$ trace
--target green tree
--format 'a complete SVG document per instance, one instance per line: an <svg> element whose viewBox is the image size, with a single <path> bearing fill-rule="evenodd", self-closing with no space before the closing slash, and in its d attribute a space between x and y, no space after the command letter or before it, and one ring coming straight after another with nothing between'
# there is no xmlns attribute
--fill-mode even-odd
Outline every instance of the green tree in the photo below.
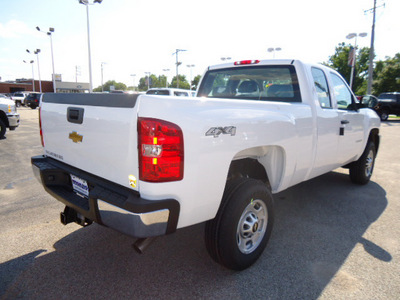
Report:
<svg viewBox="0 0 400 300"><path fill-rule="evenodd" d="M184 89L190 89L190 85L188 81L187 80L185 75L179 75L179 88ZM170 87L175 88L177 87L177 78L178 77L174 76L171 82Z"/></svg>
<svg viewBox="0 0 400 300"><path fill-rule="evenodd" d="M357 56L354 73L353 84L352 88L355 93L362 95L366 93L367 87L367 81L369 58L369 47L364 47L357 50ZM329 57L329 61L325 64L331 67L337 71L346 79L349 84L350 78L351 68L348 64L348 59L351 45L347 44L347 45L343 42L338 45L335 49L335 54Z"/></svg>
<svg viewBox="0 0 400 300"><path fill-rule="evenodd" d="M201 77L201 75L197 75L192 81L191 83L193 91L194 90L196 90L200 81Z"/></svg>
<svg viewBox="0 0 400 300"><path fill-rule="evenodd" d="M118 82L114 81L116 80L110 80L103 84L103 91L110 92L110 87L113 86L114 86L114 90L122 90L124 91L128 88L127 87L124 83ZM102 86L96 87L98 88L93 89L94 92L102 92Z"/></svg>
<svg viewBox="0 0 400 300"><path fill-rule="evenodd" d="M165 75L157 76L153 74L151 74L149 78L150 78L150 81L147 80L148 76L147 76L140 78L138 87L139 91L147 91L149 86L149 88L157 88L166 87L167 82L167 78Z"/></svg>
<svg viewBox="0 0 400 300"><path fill-rule="evenodd" d="M400 53L398 53L392 58L386 57L385 61L380 61L376 62L376 65L374 70L373 93L376 95L386 92L400 92Z"/></svg>

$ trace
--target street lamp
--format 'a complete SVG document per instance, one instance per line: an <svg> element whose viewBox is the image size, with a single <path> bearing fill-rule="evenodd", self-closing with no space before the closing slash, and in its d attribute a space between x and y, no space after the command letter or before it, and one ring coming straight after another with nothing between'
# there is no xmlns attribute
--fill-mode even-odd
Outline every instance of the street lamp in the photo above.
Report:
<svg viewBox="0 0 400 300"><path fill-rule="evenodd" d="M32 82L33 92L35 92L34 77L34 68L33 66L34 60L31 60L28 62L24 60L22 61L25 63L30 63L32 68Z"/></svg>
<svg viewBox="0 0 400 300"><path fill-rule="evenodd" d="M42 93L41 77L40 74L39 58L39 54L41 51L40 49L36 49L34 52L37 56L38 73L39 79L39 83L40 93ZM31 53L27 48L26 50L27 52L31 54Z"/></svg>
<svg viewBox="0 0 400 300"><path fill-rule="evenodd" d="M275 47L277 48L268 48L267 51L269 52L273 52L273 57L275 60L275 52L280 51L283 49L279 47Z"/></svg>
<svg viewBox="0 0 400 300"><path fill-rule="evenodd" d="M50 27L48 32L41 31L39 26L37 26L36 29L40 32L42 32L46 34L50 37L51 47L52 64L52 68L53 74L52 73L53 86L53 90L55 94L56 92L56 88L55 75L54 60L53 51L52 34L54 32L54 28Z"/></svg>
<svg viewBox="0 0 400 300"><path fill-rule="evenodd" d="M193 64L190 65L187 65L187 66L190 70L190 83L189 81L190 85L190 92L192 89L192 68L196 66Z"/></svg>
<svg viewBox="0 0 400 300"><path fill-rule="evenodd" d="M102 0L94 0L93 3L89 3L89 0L79 0L79 3L84 5L86 6L87 18L87 26L88 46L88 54L89 74L89 92L92 93L93 89L92 78L91 59L90 40L90 35L89 16L89 5L93 5L96 3L97 3L101 4Z"/></svg>
<svg viewBox="0 0 400 300"><path fill-rule="evenodd" d="M350 33L345 37L348 39L356 38L355 39L353 51L349 53L349 64L351 66L350 83L350 89L352 89L354 75L354 71L356 60L357 41L357 36L362 37L366 37L367 35L368 34L364 32L362 33ZM350 57L351 54L352 57Z"/></svg>
<svg viewBox="0 0 400 300"><path fill-rule="evenodd" d="M165 74L166 78L166 88L168 88L167 74L166 76ZM169 73L170 69L163 69L164 72L166 72L166 75L168 71Z"/></svg>
<svg viewBox="0 0 400 300"><path fill-rule="evenodd" d="M107 63L103 62L101 62L101 80L102 92L104 92L103 81L103 65Z"/></svg>
<svg viewBox="0 0 400 300"><path fill-rule="evenodd" d="M133 78L133 91L135 91L135 78L136 74L131 74L130 76L134 77Z"/></svg>

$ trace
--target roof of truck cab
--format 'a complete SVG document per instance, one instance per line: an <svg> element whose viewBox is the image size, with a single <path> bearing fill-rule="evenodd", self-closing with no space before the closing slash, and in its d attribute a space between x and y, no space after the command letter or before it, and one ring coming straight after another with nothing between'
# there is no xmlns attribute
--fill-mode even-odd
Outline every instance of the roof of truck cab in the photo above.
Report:
<svg viewBox="0 0 400 300"><path fill-rule="evenodd" d="M241 68L239 67L253 66L258 65L256 66L263 65L290 65L294 63L295 61L299 63L299 60L289 59L271 59L269 60L244 60L234 61L227 63L209 66L208 69L209 70L225 68L236 67ZM235 65L235 63L243 62L244 61L250 61L254 63L252 63L240 65Z"/></svg>

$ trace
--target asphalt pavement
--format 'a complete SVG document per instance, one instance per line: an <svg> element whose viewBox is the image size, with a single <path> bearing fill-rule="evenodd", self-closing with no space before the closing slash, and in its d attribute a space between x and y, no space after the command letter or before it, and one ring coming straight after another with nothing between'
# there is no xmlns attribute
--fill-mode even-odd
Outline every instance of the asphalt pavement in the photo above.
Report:
<svg viewBox="0 0 400 300"><path fill-rule="evenodd" d="M381 144L371 182L365 186L352 185L347 170L339 169L274 195L276 215L274 228L270 242L260 259L249 269L239 272L228 270L213 262L207 253L203 240L204 224L184 228L171 235L157 238L141 256L132 249L134 239L96 224L83 228L76 224L62 225L58 218L64 206L48 195L34 177L30 162L31 156L42 154L38 124L38 110L20 107L21 125L14 131L8 131L0 143L0 299L261 299L400 299L400 180L400 119L391 119L381 125Z"/></svg>

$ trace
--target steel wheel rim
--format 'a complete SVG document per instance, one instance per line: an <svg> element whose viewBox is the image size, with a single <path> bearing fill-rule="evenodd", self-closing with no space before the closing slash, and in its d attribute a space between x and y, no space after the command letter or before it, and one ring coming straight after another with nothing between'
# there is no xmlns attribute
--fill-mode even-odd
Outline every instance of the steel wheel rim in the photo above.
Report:
<svg viewBox="0 0 400 300"><path fill-rule="evenodd" d="M263 201L258 199L256 200L252 199L249 205L243 211L237 227L237 231L236 235L238 248L243 254L248 254L254 251L260 244L266 232L267 225L268 221L268 211L266 205Z"/></svg>
<svg viewBox="0 0 400 300"><path fill-rule="evenodd" d="M368 154L366 159L365 170L365 175L368 177L372 175L373 166L374 160L374 154L372 150L370 150Z"/></svg>

